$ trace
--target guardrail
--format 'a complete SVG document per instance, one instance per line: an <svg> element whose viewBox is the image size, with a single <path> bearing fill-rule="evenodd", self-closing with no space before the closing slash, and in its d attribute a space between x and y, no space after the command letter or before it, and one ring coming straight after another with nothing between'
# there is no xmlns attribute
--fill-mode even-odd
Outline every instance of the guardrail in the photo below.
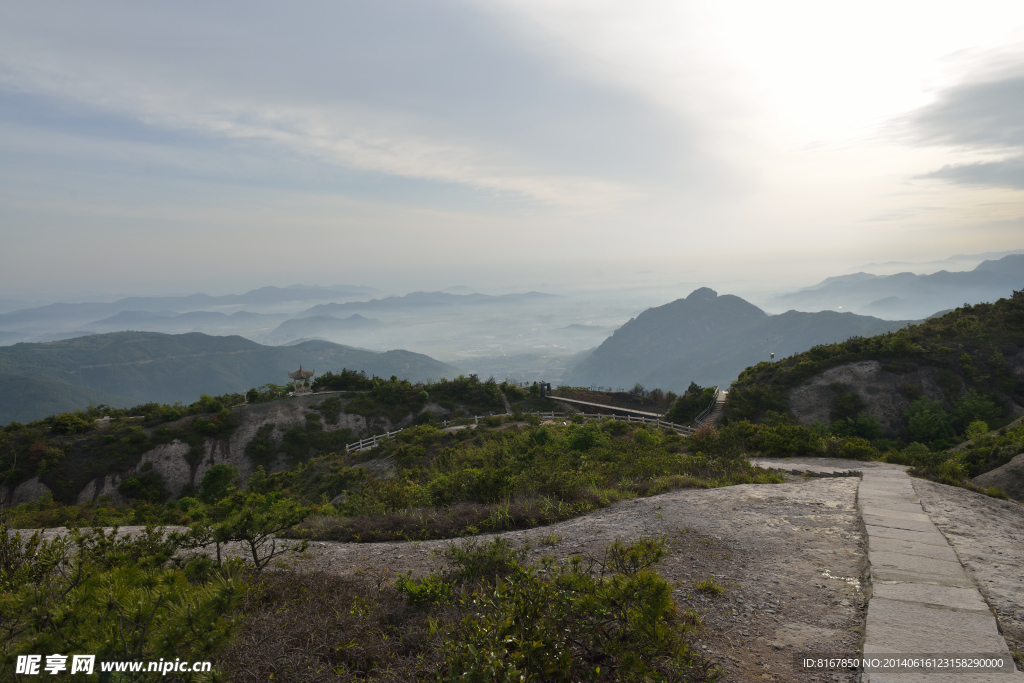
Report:
<svg viewBox="0 0 1024 683"><path fill-rule="evenodd" d="M383 434L375 435L346 446L346 452L352 452L369 449L377 446L379 441L383 439L392 437L402 431L401 429Z"/></svg>
<svg viewBox="0 0 1024 683"><path fill-rule="evenodd" d="M596 413L592 414L580 413L558 413L549 411L524 413L550 419L567 418L578 416L589 418L610 419L629 422L637 422L647 425L654 425L659 428L671 429L684 436L692 435L698 429L687 425L682 425L654 418L639 416L621 416ZM369 437L346 446L346 452L356 452L376 447L380 441L400 433L404 429L400 429L395 431ZM491 415L473 416L474 425L478 424L481 418L496 417ZM444 427L448 427L449 420L443 421ZM455 428L469 427L466 425L456 425Z"/></svg>
<svg viewBox="0 0 1024 683"><path fill-rule="evenodd" d="M711 402L694 420L695 424L700 425L708 416L712 411L718 400L718 398L721 392L719 386L715 386L715 393Z"/></svg>

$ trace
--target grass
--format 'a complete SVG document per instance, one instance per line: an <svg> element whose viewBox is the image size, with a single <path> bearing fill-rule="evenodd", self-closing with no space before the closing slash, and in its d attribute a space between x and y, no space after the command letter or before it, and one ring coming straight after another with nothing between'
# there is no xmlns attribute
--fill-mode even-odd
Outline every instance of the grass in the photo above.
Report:
<svg viewBox="0 0 1024 683"><path fill-rule="evenodd" d="M539 542L542 546L555 546L559 544L562 540L562 536L558 534L551 532L553 533L546 534L540 537Z"/></svg>
<svg viewBox="0 0 1024 683"><path fill-rule="evenodd" d="M694 582L693 585L694 589L702 593L715 595L720 594L725 592L725 588L715 582L714 577L711 577L703 580Z"/></svg>

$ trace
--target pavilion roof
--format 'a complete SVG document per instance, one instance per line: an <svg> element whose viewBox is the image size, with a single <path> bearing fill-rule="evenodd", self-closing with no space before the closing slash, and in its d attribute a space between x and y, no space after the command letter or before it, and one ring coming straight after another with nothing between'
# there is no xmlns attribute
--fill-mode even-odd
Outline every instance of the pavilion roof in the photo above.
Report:
<svg viewBox="0 0 1024 683"><path fill-rule="evenodd" d="M289 372L288 374L290 378L297 380L304 380L312 378L315 374L315 370L304 370L300 364L299 370L295 372Z"/></svg>

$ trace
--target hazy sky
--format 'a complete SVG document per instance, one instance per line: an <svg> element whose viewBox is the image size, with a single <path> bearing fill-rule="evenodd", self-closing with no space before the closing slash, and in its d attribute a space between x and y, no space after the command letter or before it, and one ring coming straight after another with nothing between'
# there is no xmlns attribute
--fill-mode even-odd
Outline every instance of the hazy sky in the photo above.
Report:
<svg viewBox="0 0 1024 683"><path fill-rule="evenodd" d="M82 290L121 292L239 291L261 285L354 283L391 289L607 286L681 282L716 284L762 278L773 285L808 284L866 262L935 260L954 254L1024 248L1024 3L1018 1L903 2L572 0L245 2L37 2L0 3L0 298Z"/></svg>

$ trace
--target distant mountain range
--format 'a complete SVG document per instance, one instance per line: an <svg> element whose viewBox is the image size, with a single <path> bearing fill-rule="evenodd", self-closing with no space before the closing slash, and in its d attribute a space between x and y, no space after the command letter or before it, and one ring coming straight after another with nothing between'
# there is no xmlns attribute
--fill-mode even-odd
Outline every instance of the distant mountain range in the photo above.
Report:
<svg viewBox="0 0 1024 683"><path fill-rule="evenodd" d="M180 314L166 310L154 312L134 310L121 312L107 318L88 323L80 327L82 331L99 332L109 332L133 330L172 333L181 333L193 331L200 327L206 333L217 331L233 331L240 327L250 328L261 323L268 328L288 316L281 314L263 314L246 311L240 311L230 314L211 311L194 311Z"/></svg>
<svg viewBox="0 0 1024 683"><path fill-rule="evenodd" d="M769 308L812 311L839 310L891 319L924 318L941 310L951 309L966 303L992 302L1010 295L1015 289L1024 289L1024 254L1014 254L995 260L984 261L970 271L953 272L941 271L927 275L918 275L908 272L885 276L860 273L828 278L817 285L777 297L769 302Z"/></svg>
<svg viewBox="0 0 1024 683"><path fill-rule="evenodd" d="M191 403L204 393L215 394L243 391L267 383L286 384L288 372L301 365L320 374L329 370L354 369L385 377L395 375L415 381L455 377L462 371L425 355L402 350L377 353L322 341L309 341L286 347L264 346L238 336L215 337L199 333L174 335L146 332L118 332L45 343L21 344L0 348L0 425L13 420L26 421L99 403L117 406L129 406L150 401Z"/></svg>
<svg viewBox="0 0 1024 683"><path fill-rule="evenodd" d="M382 313L427 313L436 308L480 311L486 306L525 305L558 297L538 292L496 296L474 293L420 292L371 300L347 301L352 298L365 299L371 288L338 286L329 288L296 286L286 288L266 287L237 295L212 296L201 294L179 297L131 297L108 303L57 303L0 314L0 346L17 342L47 341L104 332L127 331L150 331L177 334L194 331L218 335L240 334L248 338L274 344L285 343L296 339L367 330L382 324L379 320L368 323L364 316L352 317L353 313L374 311ZM296 313L302 304L329 301ZM264 308L264 312L231 309L239 306Z"/></svg>
<svg viewBox="0 0 1024 683"><path fill-rule="evenodd" d="M166 316L182 313L207 312L211 309L235 306L273 306L293 302L303 303L343 298L364 297L371 295L374 289L358 286L312 287L294 286L285 288L265 287L243 293L215 296L204 294L170 297L130 297L107 303L88 302L78 303L57 303L0 314L0 330L10 335L19 332L26 336L38 331L89 329L95 327L109 329L114 325L134 321L132 324L160 322L155 318L142 316L146 312ZM120 321L115 317L122 313L130 315Z"/></svg>
<svg viewBox="0 0 1024 683"><path fill-rule="evenodd" d="M470 294L455 294L444 292L424 292L420 291L401 296L397 296L358 302L320 304L300 313L298 317L305 317L319 315L334 315L362 311L379 311L462 306L516 304L527 304L556 297L556 295L533 291L519 294L510 294L494 296L476 293Z"/></svg>
<svg viewBox="0 0 1024 683"><path fill-rule="evenodd" d="M647 387L682 392L694 381L704 386L727 385L746 367L768 359L772 351L778 359L807 349L814 345L842 341L853 336L872 336L904 327L912 321L888 321L866 316L828 311L808 313L794 311L772 316L741 298L731 295L718 296L712 289L700 288L687 297L659 307L648 309L622 326L591 353L583 358L563 375L563 385L631 388L637 381Z"/></svg>

